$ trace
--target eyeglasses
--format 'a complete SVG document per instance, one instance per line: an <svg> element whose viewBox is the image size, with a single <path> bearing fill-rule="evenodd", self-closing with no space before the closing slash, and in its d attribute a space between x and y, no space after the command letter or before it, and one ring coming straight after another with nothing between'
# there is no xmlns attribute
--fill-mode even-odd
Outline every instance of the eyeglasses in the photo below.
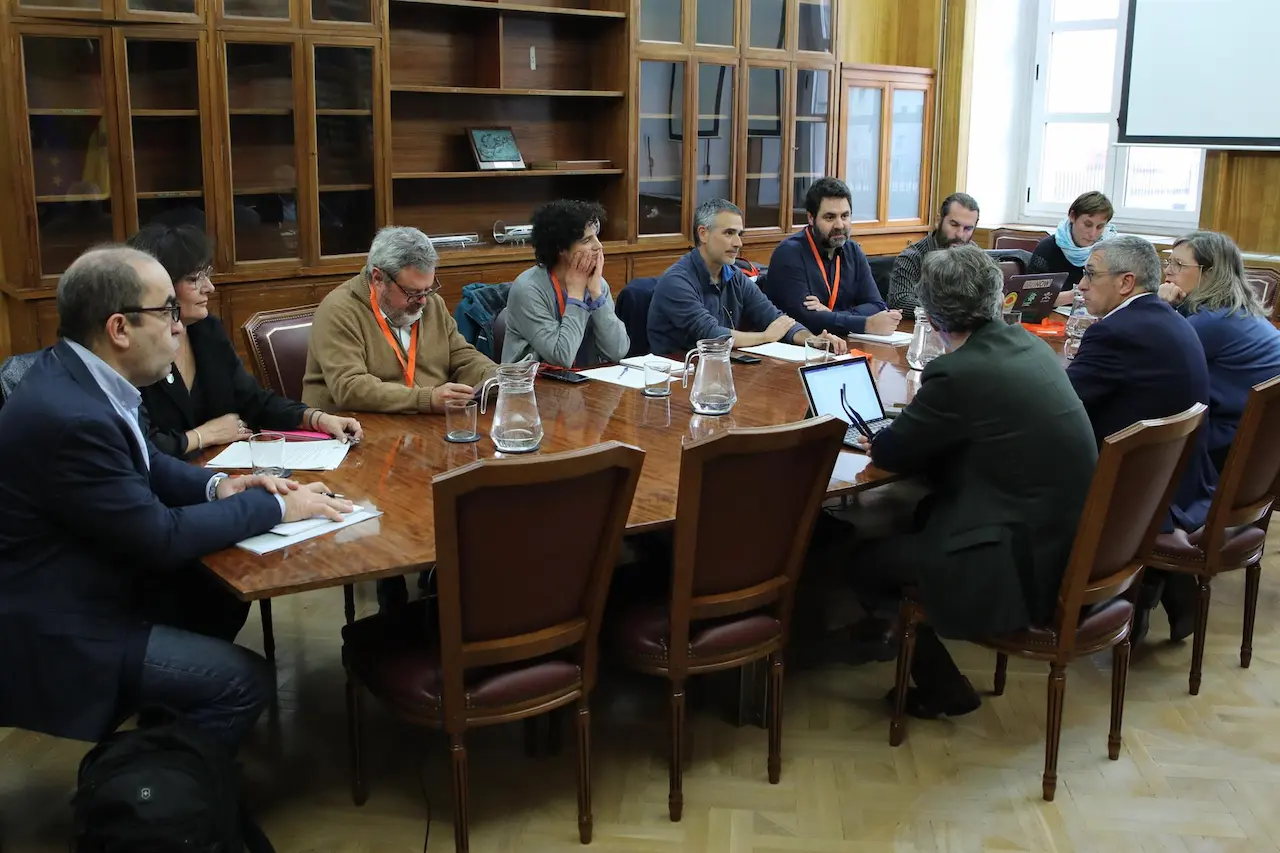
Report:
<svg viewBox="0 0 1280 853"><path fill-rule="evenodd" d="M442 288L441 284L437 282L425 289L419 290L411 290L404 287L399 283L396 277L382 270L383 276L396 286L408 301L425 301L427 298L436 293Z"/></svg>
<svg viewBox="0 0 1280 853"><path fill-rule="evenodd" d="M1086 267L1084 270L1083 277L1089 279L1095 279L1109 275L1121 275L1129 271L1121 270L1103 270L1099 271L1095 270L1091 270Z"/></svg>
<svg viewBox="0 0 1280 853"><path fill-rule="evenodd" d="M1186 263L1173 258L1170 258L1166 260L1164 265L1166 269L1171 269L1176 275L1187 269L1195 268L1198 269L1203 269L1203 265Z"/></svg>
<svg viewBox="0 0 1280 853"><path fill-rule="evenodd" d="M203 280L210 280L213 269L211 265L185 276L183 280L193 284L198 284Z"/></svg>
<svg viewBox="0 0 1280 853"><path fill-rule="evenodd" d="M171 322L175 323L180 322L181 316L181 306L179 302L168 302L162 306L149 307L133 306L127 306L121 309L119 313L124 314L147 313L165 313L169 314Z"/></svg>

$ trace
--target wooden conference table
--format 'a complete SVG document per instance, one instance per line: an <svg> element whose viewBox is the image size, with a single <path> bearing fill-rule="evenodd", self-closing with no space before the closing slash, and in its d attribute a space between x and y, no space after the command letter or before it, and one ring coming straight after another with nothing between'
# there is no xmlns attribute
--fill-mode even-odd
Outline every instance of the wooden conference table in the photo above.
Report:
<svg viewBox="0 0 1280 853"><path fill-rule="evenodd" d="M445 442L443 416L359 414L365 435L335 471L298 474L299 481L319 481L357 503L370 503L384 515L262 556L233 546L206 558L206 565L244 601L395 576L427 568L435 561L432 477L480 459L499 456L488 434L493 408L479 418L480 441L468 445ZM647 452L628 522L628 533L664 528L674 522L682 443L731 427L771 426L803 420L807 406L796 364L763 357L760 364L732 366L738 403L727 416L694 415L686 388L675 382L667 400L646 398L639 390L597 381L574 385L538 379L535 389L545 435L538 454L575 449L613 440L639 447ZM920 376L906 367L906 349L854 342L853 346L871 356L873 370L885 407L910 401ZM827 496L853 493L887 481L893 476L874 468L864 454L843 450ZM494 535L502 535L502 518L493 519Z"/></svg>

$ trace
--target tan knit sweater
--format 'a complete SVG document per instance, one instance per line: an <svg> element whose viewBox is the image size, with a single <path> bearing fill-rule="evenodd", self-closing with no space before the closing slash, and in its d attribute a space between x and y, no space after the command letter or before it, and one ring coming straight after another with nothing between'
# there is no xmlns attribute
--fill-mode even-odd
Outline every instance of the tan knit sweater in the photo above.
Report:
<svg viewBox="0 0 1280 853"><path fill-rule="evenodd" d="M357 411L391 413L432 413L431 394L436 387L449 381L476 386L493 373L496 365L462 337L439 294L429 297L419 324L417 357L413 388L405 385L403 372L392 343L385 337L373 313L368 280L363 271L328 294L318 307L311 330L302 399L309 406L328 411Z"/></svg>

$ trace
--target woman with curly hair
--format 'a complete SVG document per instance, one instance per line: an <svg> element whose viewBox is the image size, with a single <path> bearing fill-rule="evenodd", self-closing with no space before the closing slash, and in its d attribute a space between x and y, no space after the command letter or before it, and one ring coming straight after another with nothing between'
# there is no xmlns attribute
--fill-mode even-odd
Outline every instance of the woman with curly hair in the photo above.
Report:
<svg viewBox="0 0 1280 853"><path fill-rule="evenodd" d="M604 254L598 235L606 214L597 203L575 200L555 200L535 211L532 221L532 239L536 264L518 276L509 293L502 361L510 363L532 358L544 363L566 368L585 367L622 360L629 350L629 338L624 324L616 315L608 284L603 277Z"/></svg>

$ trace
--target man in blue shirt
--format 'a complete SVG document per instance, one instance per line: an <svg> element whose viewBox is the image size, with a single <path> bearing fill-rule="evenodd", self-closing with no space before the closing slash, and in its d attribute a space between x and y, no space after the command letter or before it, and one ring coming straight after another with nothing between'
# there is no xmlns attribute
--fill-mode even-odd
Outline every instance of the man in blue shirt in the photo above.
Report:
<svg viewBox="0 0 1280 853"><path fill-rule="evenodd" d="M742 245L743 216L740 209L728 200L712 199L700 206L695 216L695 248L665 271L656 285L648 313L648 337L654 353L675 353L693 348L698 340L732 335L736 346L745 347L780 341L798 345L815 335L781 311L733 264ZM847 344L843 337L827 333L825 329L818 336L829 340L835 353L847 352Z"/></svg>
<svg viewBox="0 0 1280 853"><path fill-rule="evenodd" d="M773 302L812 331L824 329L843 336L851 333L885 335L895 332L902 312L888 309L877 290L866 255L851 237L851 195L847 186L837 178L824 177L810 186L805 199L809 226L781 242L772 255L768 271L768 289Z"/></svg>

